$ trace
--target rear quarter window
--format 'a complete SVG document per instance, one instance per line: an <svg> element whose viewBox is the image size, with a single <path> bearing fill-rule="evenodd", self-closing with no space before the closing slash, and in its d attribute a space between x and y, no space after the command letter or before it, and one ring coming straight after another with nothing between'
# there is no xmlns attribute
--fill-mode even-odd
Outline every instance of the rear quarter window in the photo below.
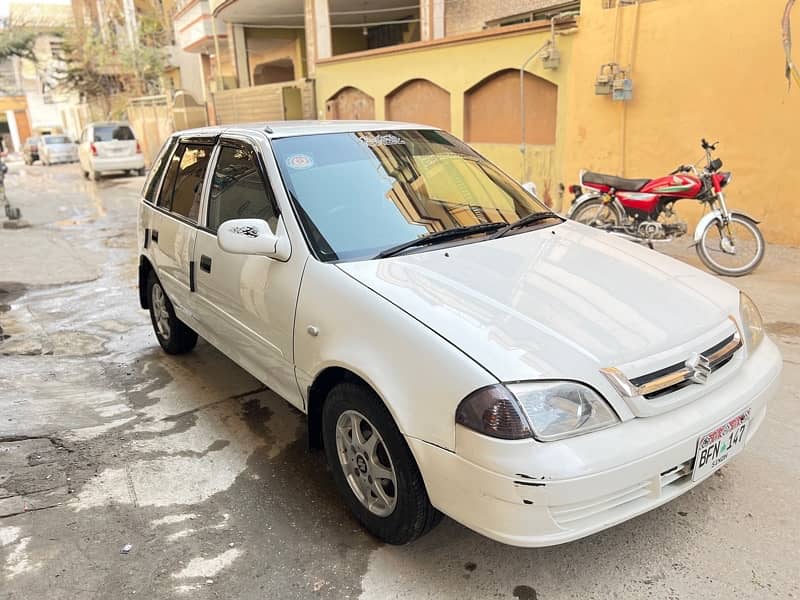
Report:
<svg viewBox="0 0 800 600"><path fill-rule="evenodd" d="M135 140L134 132L126 125L103 125L101 126L94 126L93 131L93 142L124 141L128 141Z"/></svg>
<svg viewBox="0 0 800 600"><path fill-rule="evenodd" d="M176 143L176 138L170 138L164 145L154 162L143 187L143 194L144 200L150 203L154 203L163 174L168 164Z"/></svg>

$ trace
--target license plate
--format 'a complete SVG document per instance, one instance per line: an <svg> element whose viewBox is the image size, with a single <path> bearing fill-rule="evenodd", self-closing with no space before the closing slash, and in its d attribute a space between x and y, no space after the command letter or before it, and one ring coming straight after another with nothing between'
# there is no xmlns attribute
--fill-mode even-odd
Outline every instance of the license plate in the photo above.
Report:
<svg viewBox="0 0 800 600"><path fill-rule="evenodd" d="M739 452L745 445L747 429L749 425L751 416L751 409L748 408L732 419L701 436L698 441L692 478L693 481L700 481L715 471Z"/></svg>

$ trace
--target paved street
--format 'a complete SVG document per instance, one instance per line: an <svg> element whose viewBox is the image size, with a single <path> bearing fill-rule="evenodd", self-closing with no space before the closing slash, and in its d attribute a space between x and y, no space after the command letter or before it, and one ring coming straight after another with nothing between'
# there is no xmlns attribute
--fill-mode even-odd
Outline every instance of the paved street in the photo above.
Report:
<svg viewBox="0 0 800 600"><path fill-rule="evenodd" d="M0 599L255 598L514 598L532 600L631 598L798 598L800 453L800 249L771 247L758 273L736 282L754 298L785 358L783 386L752 446L710 480L673 502L611 530L568 545L543 549L519 549L492 542L447 519L429 535L408 547L383 546L363 532L339 500L321 453L308 453L304 417L202 340L188 356L172 357L161 353L146 313L139 309L136 287L136 205L142 177L108 177L95 184L83 180L76 165L51 167L12 165L7 181L9 197L32 227L0 231ZM667 250L699 265L683 244Z"/></svg>

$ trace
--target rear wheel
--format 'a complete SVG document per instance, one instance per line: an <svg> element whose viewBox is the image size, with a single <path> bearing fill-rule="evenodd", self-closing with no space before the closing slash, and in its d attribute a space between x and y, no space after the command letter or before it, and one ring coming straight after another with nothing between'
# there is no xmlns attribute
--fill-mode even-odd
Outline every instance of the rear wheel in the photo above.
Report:
<svg viewBox="0 0 800 600"><path fill-rule="evenodd" d="M606 203L600 198L594 198L586 201L577 208L571 216L571 219L580 223L601 229L612 229L621 225L621 219L619 214L612 204Z"/></svg>
<svg viewBox="0 0 800 600"><path fill-rule="evenodd" d="M322 423L325 452L336 485L354 515L371 534L390 544L405 544L425 534L441 520L442 515L430 503L421 474L407 444L388 411L374 392L364 385L356 382L345 382L337 385L329 392L323 408Z"/></svg>
<svg viewBox="0 0 800 600"><path fill-rule="evenodd" d="M749 218L739 214L733 213L730 217L730 222L727 227L719 220L715 220L709 223L696 246L696 250L702 262L711 270L721 275L735 277L745 275L755 270L763 259L765 251L765 241L756 223Z"/></svg>
<svg viewBox="0 0 800 600"><path fill-rule="evenodd" d="M155 275L152 271L148 276L147 290L151 320L157 338L162 348L169 354L181 354L189 352L195 347L198 338L197 333L176 317L172 304Z"/></svg>

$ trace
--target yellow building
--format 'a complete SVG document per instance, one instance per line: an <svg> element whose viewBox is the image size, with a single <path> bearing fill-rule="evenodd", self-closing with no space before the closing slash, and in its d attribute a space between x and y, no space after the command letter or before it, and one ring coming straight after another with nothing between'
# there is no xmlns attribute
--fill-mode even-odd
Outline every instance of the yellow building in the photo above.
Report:
<svg viewBox="0 0 800 600"><path fill-rule="evenodd" d="M571 197L565 190L584 168L632 177L658 177L701 157L700 137L721 141L719 155L735 176L727 194L730 206L759 218L768 241L800 245L800 205L791 195L800 183L800 172L791 161L800 148L800 90L787 91L779 25L784 3L743 0L531 0L418 0L283 0L279 3L250 0L188 1L206 7L208 24L218 21L216 39L212 34L206 47L227 54L225 87L236 87L213 99L231 119L239 114L231 106L248 106L247 117L393 119L431 123L462 137L521 181L533 180L546 202L556 210L568 210ZM595 82L603 64L616 63L633 83L632 98L626 102L595 94ZM700 205L684 201L677 209L692 222L699 218ZM284 90L297 87L296 98Z"/></svg>
<svg viewBox="0 0 800 600"><path fill-rule="evenodd" d="M800 177L797 158L800 154L800 89L789 90L783 74L784 58L779 28L785 2L753 2L749 0L657 0L608 8L608 0L584 0L570 68L570 93L565 118L566 143L564 172L575 175L581 167L633 177L653 177L663 175L682 163L693 163L701 157L700 138L721 142L718 153L734 177L727 194L729 205L758 219L768 241L800 246L800 202L796 198ZM606 96L594 96L593 85L601 64L613 61L632 67L633 101L616 103ZM699 217L699 206L690 201L677 205L682 214ZM800 31L795 25L796 39L800 39Z"/></svg>

